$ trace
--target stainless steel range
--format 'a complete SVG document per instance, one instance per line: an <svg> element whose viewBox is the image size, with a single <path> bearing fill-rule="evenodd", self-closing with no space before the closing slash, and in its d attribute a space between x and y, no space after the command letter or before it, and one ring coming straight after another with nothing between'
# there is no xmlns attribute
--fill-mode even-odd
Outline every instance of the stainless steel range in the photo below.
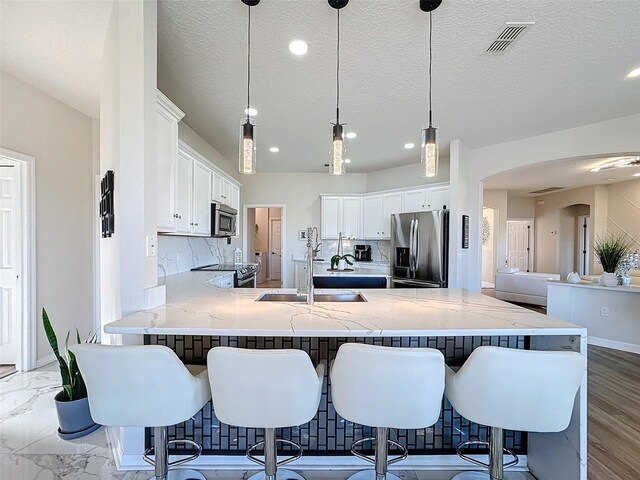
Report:
<svg viewBox="0 0 640 480"><path fill-rule="evenodd" d="M254 264L243 264L239 265L229 264L212 264L190 269L193 271L225 271L234 272L234 288L256 288L256 278L258 270L258 265Z"/></svg>

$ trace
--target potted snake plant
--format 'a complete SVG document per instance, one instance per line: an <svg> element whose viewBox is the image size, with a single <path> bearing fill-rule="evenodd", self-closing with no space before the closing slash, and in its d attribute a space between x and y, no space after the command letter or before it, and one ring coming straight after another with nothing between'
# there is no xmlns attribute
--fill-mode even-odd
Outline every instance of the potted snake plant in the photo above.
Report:
<svg viewBox="0 0 640 480"><path fill-rule="evenodd" d="M70 330L67 334L64 344L63 352L61 354L56 335L45 309L43 307L42 316L44 329L49 343L58 362L62 381L62 390L54 397L59 424L58 435L63 439L68 440L78 438L93 432L101 426L93 421L90 413L86 387L78 366L75 355L69 348ZM85 343L95 343L97 337L93 334ZM76 340L78 344L83 343L76 328Z"/></svg>

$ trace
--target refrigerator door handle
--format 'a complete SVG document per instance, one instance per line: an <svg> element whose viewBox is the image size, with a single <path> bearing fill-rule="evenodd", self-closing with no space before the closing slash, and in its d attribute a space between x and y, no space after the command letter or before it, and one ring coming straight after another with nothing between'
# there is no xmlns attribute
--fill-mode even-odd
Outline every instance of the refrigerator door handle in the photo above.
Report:
<svg viewBox="0 0 640 480"><path fill-rule="evenodd" d="M411 219L410 229L409 252L409 268L411 272L413 272L415 268L414 245L414 232L415 234L414 225L415 219Z"/></svg>
<svg viewBox="0 0 640 480"><path fill-rule="evenodd" d="M414 233L414 245L413 249L414 253L414 270L417 271L418 269L418 264L420 256L420 252L419 231L419 222L418 218L415 219L414 228L415 232Z"/></svg>

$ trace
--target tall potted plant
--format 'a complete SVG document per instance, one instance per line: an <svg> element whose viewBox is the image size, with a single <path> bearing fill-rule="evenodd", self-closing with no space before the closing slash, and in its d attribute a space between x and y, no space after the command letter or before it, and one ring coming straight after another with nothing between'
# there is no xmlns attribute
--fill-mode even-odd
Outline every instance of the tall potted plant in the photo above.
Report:
<svg viewBox="0 0 640 480"><path fill-rule="evenodd" d="M67 440L81 437L94 431L101 426L93 421L90 413L86 387L73 352L69 350L69 344L70 332L68 332L65 340L63 354L60 353L57 338L46 311L43 307L42 315L44 328L48 341L59 364L62 383L62 390L54 398L60 427L58 433L60 437ZM76 338L78 344L82 343L78 330L76 328ZM95 334L88 339L86 343L94 343L96 339Z"/></svg>
<svg viewBox="0 0 640 480"><path fill-rule="evenodd" d="M598 235L595 237L593 247L595 255L601 264L604 271L600 278L600 284L606 286L614 286L618 284L618 279L615 272L621 260L630 250L632 243L631 239L622 233L617 234L609 232L603 235Z"/></svg>

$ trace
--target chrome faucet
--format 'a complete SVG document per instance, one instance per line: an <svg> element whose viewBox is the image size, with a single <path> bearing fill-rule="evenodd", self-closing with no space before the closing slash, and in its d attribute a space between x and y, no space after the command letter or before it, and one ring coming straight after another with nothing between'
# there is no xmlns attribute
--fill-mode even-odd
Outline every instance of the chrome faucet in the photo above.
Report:
<svg viewBox="0 0 640 480"><path fill-rule="evenodd" d="M306 293L306 302L309 306L314 304L314 296L313 273L313 260L319 246L317 243L314 250L314 228L317 235L317 227L308 227L307 230L307 270L306 289L298 289L298 294Z"/></svg>

